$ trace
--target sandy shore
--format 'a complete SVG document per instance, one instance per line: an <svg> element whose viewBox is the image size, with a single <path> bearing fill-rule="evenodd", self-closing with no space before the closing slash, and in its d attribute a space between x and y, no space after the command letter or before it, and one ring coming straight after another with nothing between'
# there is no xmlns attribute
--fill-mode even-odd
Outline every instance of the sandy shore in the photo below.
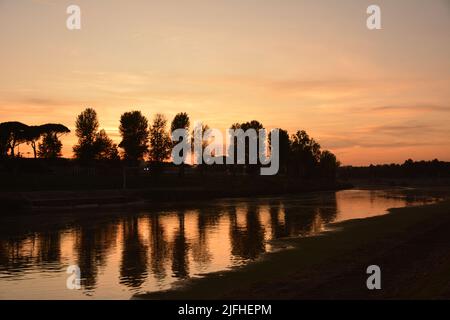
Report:
<svg viewBox="0 0 450 320"><path fill-rule="evenodd" d="M292 245L293 249L268 254L263 261L251 264L236 270L208 275L204 278L194 280L178 289L136 296L136 298L159 299L325 299L450 299L450 200L445 200L440 203L416 207L409 207L390 210L390 214L361 220L354 220L332 225L336 232L328 232L316 237L297 239L283 240L283 244ZM366 267L373 264L380 266L382 274L382 290L367 290L366 285Z"/></svg>

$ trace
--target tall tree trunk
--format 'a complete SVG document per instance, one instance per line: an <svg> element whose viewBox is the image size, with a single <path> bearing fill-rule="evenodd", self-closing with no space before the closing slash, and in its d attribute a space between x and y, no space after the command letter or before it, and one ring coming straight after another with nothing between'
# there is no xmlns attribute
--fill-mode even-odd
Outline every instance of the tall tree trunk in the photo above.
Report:
<svg viewBox="0 0 450 320"><path fill-rule="evenodd" d="M15 153L14 148L15 143L14 141L10 144L11 156L13 158L15 157Z"/></svg>
<svg viewBox="0 0 450 320"><path fill-rule="evenodd" d="M36 142L34 141L32 141L31 144L33 151L35 160L37 157L36 146Z"/></svg>

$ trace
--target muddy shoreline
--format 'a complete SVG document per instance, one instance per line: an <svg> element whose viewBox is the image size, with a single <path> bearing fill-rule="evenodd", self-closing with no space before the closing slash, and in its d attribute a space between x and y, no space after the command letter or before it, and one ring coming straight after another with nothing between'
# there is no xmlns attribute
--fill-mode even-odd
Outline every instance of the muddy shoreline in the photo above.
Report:
<svg viewBox="0 0 450 320"><path fill-rule="evenodd" d="M187 285L176 290L136 295L136 299L340 299L450 299L450 199L429 205L391 209L389 214L371 218L343 222L331 225L338 232L329 232L317 237L291 239L284 242L295 248L270 254L262 261L231 271L208 275L203 278L192 281ZM366 267L373 264L379 265L382 271L382 290L369 291L366 286Z"/></svg>

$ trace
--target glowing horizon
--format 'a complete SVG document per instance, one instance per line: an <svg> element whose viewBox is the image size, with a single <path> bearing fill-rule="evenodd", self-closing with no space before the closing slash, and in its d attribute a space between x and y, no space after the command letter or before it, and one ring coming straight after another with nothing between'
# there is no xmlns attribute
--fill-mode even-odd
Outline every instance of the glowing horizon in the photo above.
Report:
<svg viewBox="0 0 450 320"><path fill-rule="evenodd" d="M188 112L192 122L198 120L223 131L233 123L258 120L267 128L281 127L292 133L299 129L305 130L325 148L331 150L344 165L366 165L372 163L400 163L409 158L416 160L450 160L450 41L450 4L444 0L422 1L376 1L382 9L382 30L369 31L365 26L366 10L371 1L296 1L213 1L197 0L187 3L172 1L60 1L44 0L26 1L0 0L0 38L2 42L0 53L0 121L20 121L29 125L60 122L73 131L62 139L64 157L70 157L76 140L73 132L76 116L87 107L96 108L101 126L116 143L121 142L118 130L120 115L126 111L139 110L151 121L156 112L165 114L169 122L177 112ZM68 31L65 26L65 8L70 4L78 4L82 11L82 31ZM28 148L21 144L25 157Z"/></svg>

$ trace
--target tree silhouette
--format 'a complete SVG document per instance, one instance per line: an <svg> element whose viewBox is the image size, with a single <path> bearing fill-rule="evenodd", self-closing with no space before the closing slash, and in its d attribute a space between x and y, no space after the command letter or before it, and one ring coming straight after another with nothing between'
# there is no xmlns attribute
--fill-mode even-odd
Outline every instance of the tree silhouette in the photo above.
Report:
<svg viewBox="0 0 450 320"><path fill-rule="evenodd" d="M325 150L320 153L319 169L322 176L329 179L334 180L336 176L336 171L337 169L340 165L339 161L337 161L336 156L328 150Z"/></svg>
<svg viewBox="0 0 450 320"><path fill-rule="evenodd" d="M40 131L44 133L52 133L58 135L69 133L70 131L67 127L61 124L49 123L47 124L46 124L38 126Z"/></svg>
<svg viewBox="0 0 450 320"><path fill-rule="evenodd" d="M190 120L188 114L184 112L183 112L176 114L171 124L171 130L172 132L177 129L184 129L188 130L190 125Z"/></svg>
<svg viewBox="0 0 450 320"><path fill-rule="evenodd" d="M234 176L237 172L238 168L237 159L237 138L238 137L234 136L232 137L232 141L230 141L228 148L228 154L231 158L231 153L233 156L233 163L231 171L233 175ZM240 129L240 126L242 126L238 123L233 123L230 128L231 130L235 130Z"/></svg>
<svg viewBox="0 0 450 320"><path fill-rule="evenodd" d="M95 159L100 160L119 160L120 158L118 153L117 146L108 136L105 131L105 130L101 129L96 135L94 145L95 155Z"/></svg>
<svg viewBox="0 0 450 320"><path fill-rule="evenodd" d="M6 157L9 146L9 132L6 131L6 128L2 127L3 123L1 123L0 126L0 159Z"/></svg>
<svg viewBox="0 0 450 320"><path fill-rule="evenodd" d="M124 150L124 158L129 161L137 161L142 159L148 152L148 135L149 137L148 122L146 117L142 115L140 111L131 111L121 115L119 130L122 137L122 140L118 146Z"/></svg>
<svg viewBox="0 0 450 320"><path fill-rule="evenodd" d="M183 112L176 114L171 124L171 132L173 132L178 129L185 129L186 131L185 136L181 137L179 141L174 141L173 144L174 145L178 143L183 139L183 141L187 141L188 137L188 132L190 124L190 120L188 114L184 112ZM188 155L183 153L182 155L181 155L183 159L183 163L179 166L179 176L182 177L184 176L184 161Z"/></svg>
<svg viewBox="0 0 450 320"><path fill-rule="evenodd" d="M26 141L25 135L26 129L27 131L28 126L20 122L14 121L8 122L0 123L0 146L1 156L5 157L9 149L11 157L15 157L15 147L22 143Z"/></svg>
<svg viewBox="0 0 450 320"><path fill-rule="evenodd" d="M314 173L317 167L319 161L320 153L320 145L303 130L299 130L292 136L291 149L291 158L296 175L300 177L311 177Z"/></svg>
<svg viewBox="0 0 450 320"><path fill-rule="evenodd" d="M338 177L346 179L381 179L379 178L396 179L434 179L450 178L450 162L446 162L435 159L431 161L413 161L412 159L408 159L402 164L385 164L375 165L371 164L370 166L362 167L346 166L339 168Z"/></svg>
<svg viewBox="0 0 450 320"><path fill-rule="evenodd" d="M43 136L42 142L38 144L38 155L40 158L53 159L61 156L62 145L61 141L57 138L56 134L50 133L45 133Z"/></svg>
<svg viewBox="0 0 450 320"><path fill-rule="evenodd" d="M76 124L76 134L78 138L78 144L73 147L75 158L84 162L87 162L95 160L118 160L118 155L117 146L107 135L104 129L98 131L99 125L96 111L91 108L87 108L77 117Z"/></svg>
<svg viewBox="0 0 450 320"><path fill-rule="evenodd" d="M44 133L41 126L29 126L25 133L26 137L27 144L31 144L33 151L34 158L37 158L37 147L38 142L41 138Z"/></svg>
<svg viewBox="0 0 450 320"><path fill-rule="evenodd" d="M201 134L203 139L204 136L206 131L210 129L210 127L206 124L201 124ZM202 155L205 148L206 148L210 141L202 139L201 148L201 153ZM194 146L195 130L197 129L194 129L191 134L191 141L192 147Z"/></svg>
<svg viewBox="0 0 450 320"><path fill-rule="evenodd" d="M58 134L64 134L70 132L68 128L61 124L51 124L53 123L35 126L28 126L20 122L13 121L15 122L10 122L0 123L0 159L6 156L9 149L11 157L15 157L15 152L14 150L19 144L24 143L30 144L33 150L34 158L36 158L38 154L37 148L38 146L38 142L42 136L46 134L53 135L53 137L47 137L42 150L46 155L48 150L44 151L48 147L53 146L57 148L60 143L62 147L62 143L58 140ZM58 154L57 149L55 154ZM59 143L55 142L59 141Z"/></svg>
<svg viewBox="0 0 450 320"><path fill-rule="evenodd" d="M279 131L279 156L280 172L285 173L287 173L288 165L290 156L291 148L291 141L289 135L287 131L282 129L278 129ZM268 137L269 143L269 148L271 147L272 143L272 137L270 132Z"/></svg>
<svg viewBox="0 0 450 320"><path fill-rule="evenodd" d="M84 161L92 161L95 157L95 140L99 124L96 111L91 108L87 108L77 117L76 122L76 135L78 138L78 144L73 147L73 151L77 159Z"/></svg>
<svg viewBox="0 0 450 320"><path fill-rule="evenodd" d="M245 132L250 129L252 129L256 131L256 140L254 141L250 141L251 137L246 137L245 150L245 161L247 169L247 172L251 174L256 174L257 170L260 166L260 163L258 155L257 157L257 164L250 164L249 159L250 161L250 149L249 147L251 143L256 143L257 156L259 153L259 134L258 136L259 130L260 130L264 128L262 124L258 121L257 120L253 120L251 121L240 124L240 129L241 129Z"/></svg>
<svg viewBox="0 0 450 320"><path fill-rule="evenodd" d="M191 137L191 155L197 157L203 157L204 150L211 141L211 139L206 140L202 138L204 137L206 131L210 129L208 125L207 124L197 123L195 128L192 130ZM201 127L201 137L197 137L202 139L201 142L201 147L199 151L195 150L195 144L194 142L196 138L196 130L200 131L200 125ZM203 174L206 167L206 166L207 165L202 162L201 164L197 164L200 170L200 174Z"/></svg>
<svg viewBox="0 0 450 320"><path fill-rule="evenodd" d="M156 114L151 127L149 135L150 141L150 148L149 152L150 160L158 164L162 163L162 162L170 157L171 147L171 140L169 135L166 130L167 121L163 114Z"/></svg>
<svg viewBox="0 0 450 320"><path fill-rule="evenodd" d="M43 140L39 145L38 156L44 158L56 158L61 156L62 144L59 139L60 135L66 134L71 131L65 126L61 124L56 124L51 123L38 126L29 127L27 137L27 139L32 139L31 143L36 157L35 145L40 136L43 135Z"/></svg>

